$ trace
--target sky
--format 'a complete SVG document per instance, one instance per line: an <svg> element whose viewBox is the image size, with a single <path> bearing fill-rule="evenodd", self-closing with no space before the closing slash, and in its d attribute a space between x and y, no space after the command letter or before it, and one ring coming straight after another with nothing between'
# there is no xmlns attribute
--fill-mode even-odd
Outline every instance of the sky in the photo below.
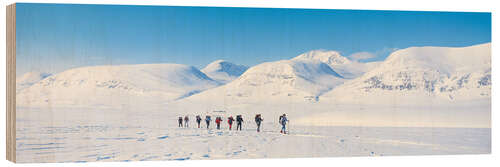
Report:
<svg viewBox="0 0 500 167"><path fill-rule="evenodd" d="M364 62L384 60L394 50L417 46L432 46L461 47L491 42L491 13L391 11L303 9L252 8L177 7L169 6L78 5L62 4L40 4L18 3L16 7L16 24L17 76L32 71L55 73L76 67L100 65L135 64L171 63L192 65L200 69L211 62L219 59L250 66L265 62L292 58L307 51L319 49L334 50L353 60Z"/></svg>

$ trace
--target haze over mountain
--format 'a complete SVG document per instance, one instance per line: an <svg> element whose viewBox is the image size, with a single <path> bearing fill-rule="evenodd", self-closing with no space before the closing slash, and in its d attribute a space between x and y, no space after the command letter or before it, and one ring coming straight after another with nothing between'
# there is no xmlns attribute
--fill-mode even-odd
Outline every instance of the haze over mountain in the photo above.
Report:
<svg viewBox="0 0 500 167"><path fill-rule="evenodd" d="M242 74L248 69L248 67L243 65L239 65L223 60L217 60L209 64L204 68L201 71L211 78L222 83L227 83L237 78Z"/></svg>

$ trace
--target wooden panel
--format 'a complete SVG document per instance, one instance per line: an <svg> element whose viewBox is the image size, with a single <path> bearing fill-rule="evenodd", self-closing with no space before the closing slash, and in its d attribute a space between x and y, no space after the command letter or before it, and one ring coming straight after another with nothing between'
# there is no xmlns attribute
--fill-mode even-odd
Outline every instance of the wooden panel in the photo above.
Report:
<svg viewBox="0 0 500 167"><path fill-rule="evenodd" d="M6 73L7 79L7 105L7 113L6 115L7 121L6 137L7 135L6 144L6 157L8 161L16 162L16 104L16 86L15 82L16 78L16 4L12 4L7 7L6 15L7 25L7 39L6 44L7 56L7 75Z"/></svg>

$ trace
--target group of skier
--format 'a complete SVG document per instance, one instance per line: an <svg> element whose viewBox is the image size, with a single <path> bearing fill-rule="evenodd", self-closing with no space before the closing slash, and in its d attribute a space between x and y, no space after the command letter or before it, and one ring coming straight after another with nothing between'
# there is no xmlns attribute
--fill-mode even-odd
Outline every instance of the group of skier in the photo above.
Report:
<svg viewBox="0 0 500 167"><path fill-rule="evenodd" d="M231 116L227 118L227 122L229 126L229 130L232 130L232 126L235 121L236 121L237 126L236 130L242 130L243 119L241 115L237 115L235 120L232 116ZM286 134L286 125L288 121L288 120L285 113L279 117L279 122L282 127L280 133L282 133ZM185 115L184 119L183 117L179 117L178 119L179 127L189 127L189 117ZM257 132L260 132L261 127L261 123L262 123L264 119L262 118L261 114L257 114L255 117L255 121L257 126ZM216 128L220 130L220 126L223 121L222 117L218 116L215 118ZM209 129L212 119L210 115L206 115L208 116L205 116L205 120L207 129ZM196 118L196 122L198 126L198 128L201 128L200 125L202 121L201 115L197 115Z"/></svg>

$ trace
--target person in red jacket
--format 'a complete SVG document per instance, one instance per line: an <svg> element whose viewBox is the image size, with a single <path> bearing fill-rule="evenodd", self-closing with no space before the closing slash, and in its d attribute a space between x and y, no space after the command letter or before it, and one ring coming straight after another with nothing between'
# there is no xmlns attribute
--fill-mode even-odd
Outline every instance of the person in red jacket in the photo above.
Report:
<svg viewBox="0 0 500 167"><path fill-rule="evenodd" d="M233 122L234 122L234 118L231 116L228 118L229 130L231 130Z"/></svg>
<svg viewBox="0 0 500 167"><path fill-rule="evenodd" d="M217 125L217 129L220 129L220 123L222 122L222 118L221 117L217 117L215 121Z"/></svg>

